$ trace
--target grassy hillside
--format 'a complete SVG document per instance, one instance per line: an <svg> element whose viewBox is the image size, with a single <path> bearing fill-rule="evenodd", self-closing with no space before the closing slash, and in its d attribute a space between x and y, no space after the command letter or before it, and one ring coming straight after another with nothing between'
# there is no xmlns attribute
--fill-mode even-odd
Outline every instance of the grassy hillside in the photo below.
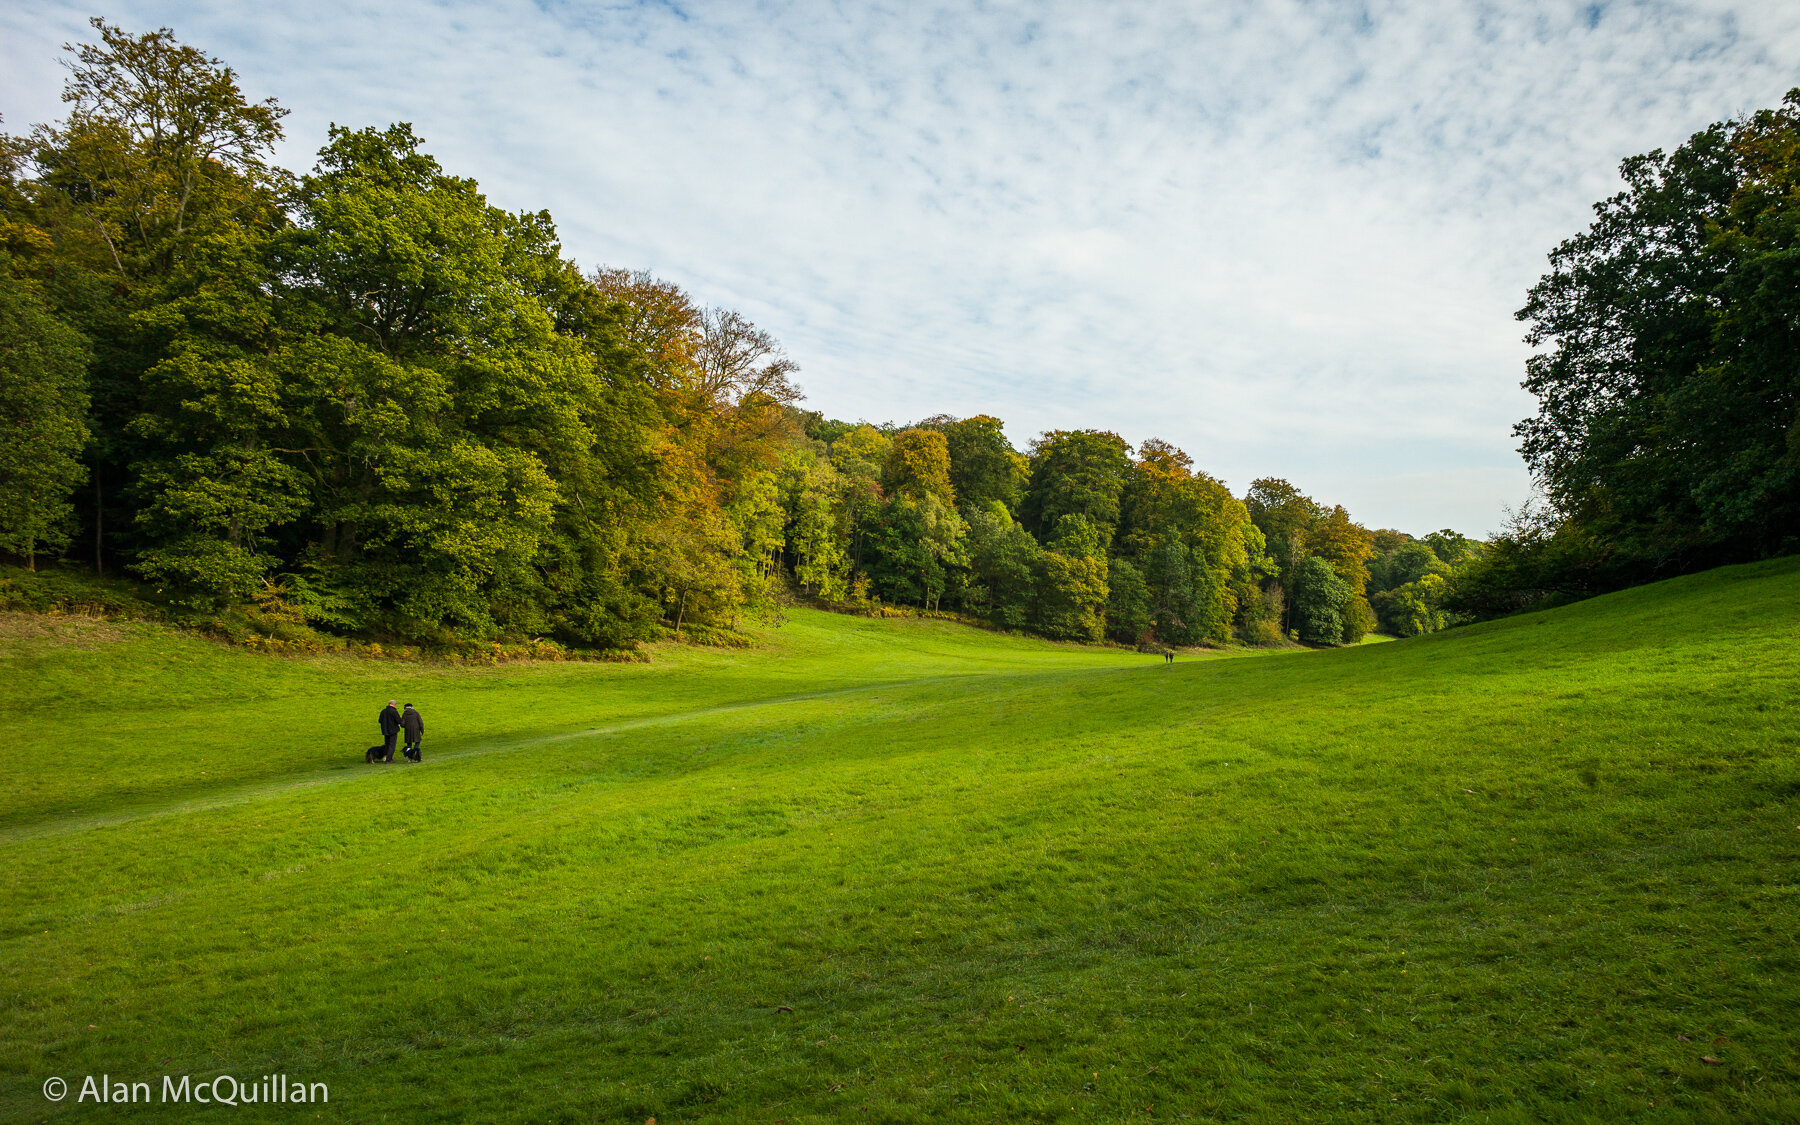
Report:
<svg viewBox="0 0 1800 1125"><path fill-rule="evenodd" d="M1800 565L1791 560L1714 572L1511 620L1388 645L1183 662L1010 639L931 622L878 622L800 613L759 651L674 650L652 665L575 665L479 670L254 656L146 627L5 622L0 718L8 787L0 799L0 1119L97 1119L99 1108L44 1101L45 1077L286 1074L331 1085L325 1107L237 1107L231 1119L586 1121L1290 1120L1371 1121L1800 1120L1800 892ZM418 703L430 723L425 766L363 767L375 712L389 695ZM197 1111L136 1106L147 1120Z"/></svg>

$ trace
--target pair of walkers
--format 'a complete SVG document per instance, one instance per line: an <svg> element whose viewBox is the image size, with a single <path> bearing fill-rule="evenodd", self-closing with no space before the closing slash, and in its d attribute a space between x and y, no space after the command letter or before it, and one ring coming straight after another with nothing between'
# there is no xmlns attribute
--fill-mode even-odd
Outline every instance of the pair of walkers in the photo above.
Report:
<svg viewBox="0 0 1800 1125"><path fill-rule="evenodd" d="M412 703L407 703L403 712L396 709L396 700L389 700L386 707L380 714L378 720L384 741L383 748L386 754L380 760L387 763L393 763L398 736L404 731L406 741L403 753L406 759L413 762L422 762L421 744L424 727L422 717Z"/></svg>

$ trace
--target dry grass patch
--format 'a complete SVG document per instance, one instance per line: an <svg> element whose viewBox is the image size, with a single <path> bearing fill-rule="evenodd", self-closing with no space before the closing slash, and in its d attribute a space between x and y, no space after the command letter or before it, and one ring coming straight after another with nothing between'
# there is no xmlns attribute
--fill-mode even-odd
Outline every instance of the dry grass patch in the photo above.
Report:
<svg viewBox="0 0 1800 1125"><path fill-rule="evenodd" d="M0 611L0 643L15 644L47 644L78 648L90 648L124 639L127 631L117 622L103 617L56 613L44 614L20 611Z"/></svg>

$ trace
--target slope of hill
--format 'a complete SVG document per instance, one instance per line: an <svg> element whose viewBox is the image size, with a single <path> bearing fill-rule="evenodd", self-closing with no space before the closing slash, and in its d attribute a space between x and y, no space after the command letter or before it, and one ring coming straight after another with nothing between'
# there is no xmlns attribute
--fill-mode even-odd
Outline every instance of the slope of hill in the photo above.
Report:
<svg viewBox="0 0 1800 1125"><path fill-rule="evenodd" d="M11 627L1 652L0 724L10 785L0 804L0 898L7 1001L0 1015L0 1117L73 1120L92 1108L44 1100L45 1078L287 1075L331 1089L305 1116L354 1121L1275 1120L1800 1120L1800 915L1794 861L1800 853L1800 563L1787 560L1711 572L1555 610L1389 645L1181 663L995 636L940 624L797 615L762 651L675 651L652 666L545 666L477 671L253 656L145 627ZM419 702L430 724L424 767L362 767L376 709L390 695ZM299 1106L233 1109L242 1120L290 1119ZM151 1104L138 1117L185 1116L193 1107Z"/></svg>

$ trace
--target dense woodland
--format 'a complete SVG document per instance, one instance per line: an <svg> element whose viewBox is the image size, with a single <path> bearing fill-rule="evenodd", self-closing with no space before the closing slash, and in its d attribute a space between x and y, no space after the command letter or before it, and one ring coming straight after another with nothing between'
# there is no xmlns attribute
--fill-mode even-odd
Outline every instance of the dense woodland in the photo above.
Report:
<svg viewBox="0 0 1800 1125"><path fill-rule="evenodd" d="M1545 411L1521 430L1548 500L1493 543L1370 529L1279 479L1257 480L1240 498L1172 445L1095 430L1047 432L1017 451L997 418L933 416L908 426L837 422L804 410L795 367L769 333L642 271L580 268L564 256L548 213L506 213L431 158L408 126L331 130L311 172L296 176L270 162L284 110L244 99L231 70L161 31L136 36L94 20L99 42L73 49L67 119L0 142L0 548L32 567L44 559L134 576L186 613L241 613L264 627L433 643L546 636L568 646L617 649L684 630L727 628L794 595L844 607L913 606L1064 639L1162 645L1352 643L1377 626L1403 636L1656 572L1791 548L1795 516L1794 296L1795 104L1626 165L1630 191L1604 205L1595 231L1561 248L1526 312L1547 352L1530 369Z"/></svg>

